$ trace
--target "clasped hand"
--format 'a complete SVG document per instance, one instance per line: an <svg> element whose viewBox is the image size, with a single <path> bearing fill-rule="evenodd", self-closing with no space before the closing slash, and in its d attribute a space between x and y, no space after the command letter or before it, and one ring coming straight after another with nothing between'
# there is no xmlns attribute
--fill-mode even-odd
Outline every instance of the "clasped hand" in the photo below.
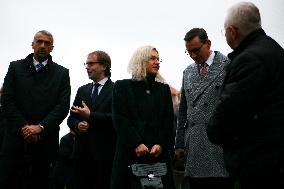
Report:
<svg viewBox="0 0 284 189"><path fill-rule="evenodd" d="M40 137L39 133L42 132L42 128L38 125L25 125L25 126L21 128L21 134L24 139L29 143L33 143L37 142L40 138Z"/></svg>
<svg viewBox="0 0 284 189"><path fill-rule="evenodd" d="M149 150L144 144L140 144L135 150L135 152L138 158L139 157L149 154L153 155L156 157L157 157L161 154L162 150L162 147L161 146L157 144L152 147L150 151Z"/></svg>
<svg viewBox="0 0 284 189"><path fill-rule="evenodd" d="M87 132L87 131L89 127L89 126L88 122L84 121L82 121L78 123L77 129L78 129L80 133L84 133Z"/></svg>

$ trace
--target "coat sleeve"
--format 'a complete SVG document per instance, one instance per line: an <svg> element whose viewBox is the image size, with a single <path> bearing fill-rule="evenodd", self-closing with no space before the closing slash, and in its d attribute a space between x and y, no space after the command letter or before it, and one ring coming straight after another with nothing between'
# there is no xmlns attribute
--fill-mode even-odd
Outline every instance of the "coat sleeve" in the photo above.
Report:
<svg viewBox="0 0 284 189"><path fill-rule="evenodd" d="M64 68L61 74L62 74L61 79L57 82L60 82L60 89L61 89L58 94L57 101L56 105L54 107L48 114L40 123L40 124L44 126L44 133L47 134L52 134L54 129L54 127L56 127L61 124L61 122L65 119L68 114L70 106L70 100L71 90L69 72L68 70Z"/></svg>
<svg viewBox="0 0 284 189"><path fill-rule="evenodd" d="M114 85L113 92L112 111L113 111L112 115L114 127L117 133L118 139L130 150L132 150L142 143L142 138L137 131L132 122L129 118L130 112L129 113L130 109L131 108L127 107L127 100L128 99L127 92L128 91L127 86L125 81L117 81Z"/></svg>
<svg viewBox="0 0 284 189"><path fill-rule="evenodd" d="M15 78L15 67L14 69L15 64L11 63L8 69L8 71L5 77L3 85L3 92L1 98L1 102L3 110L4 113L10 126L14 127L13 128L9 128L13 133L18 132L20 128L27 124L28 124L26 120L19 109L18 108L15 102L16 102L16 94L15 87L16 83Z"/></svg>
<svg viewBox="0 0 284 189"><path fill-rule="evenodd" d="M77 134L79 134L77 127L79 122L83 121L83 119L77 114L72 112L71 111L67 120L67 124L69 128ZM82 87L78 88L73 104L75 106L81 106L82 104L82 100L84 100L79 97L80 96L80 92L81 88Z"/></svg>
<svg viewBox="0 0 284 189"><path fill-rule="evenodd" d="M187 104L185 95L184 84L184 80L183 82L181 92L181 98L179 106L179 111L178 122L176 134L175 145L175 149L179 148L184 149L184 142L185 128L185 124L187 124Z"/></svg>
<svg viewBox="0 0 284 189"><path fill-rule="evenodd" d="M164 103L164 108L162 118L162 128L160 128L159 136L157 138L157 144L161 144L163 148L164 147L165 147L170 150L173 150L174 146L173 128L174 126L174 117L173 104L170 89L168 85L163 85L164 101L160 103Z"/></svg>

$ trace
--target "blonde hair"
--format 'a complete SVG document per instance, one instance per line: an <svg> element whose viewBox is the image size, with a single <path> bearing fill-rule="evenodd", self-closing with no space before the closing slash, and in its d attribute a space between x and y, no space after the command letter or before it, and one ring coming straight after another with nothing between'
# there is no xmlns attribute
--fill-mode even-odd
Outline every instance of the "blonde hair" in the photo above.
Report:
<svg viewBox="0 0 284 189"><path fill-rule="evenodd" d="M146 80L147 72L146 74L147 63L150 59L151 55L151 51L155 51L158 52L156 48L152 46L143 46L136 49L136 50L133 54L129 62L128 67L128 72L132 75L132 79L135 80L139 81ZM163 83L166 83L164 78L158 72L155 78L155 81Z"/></svg>

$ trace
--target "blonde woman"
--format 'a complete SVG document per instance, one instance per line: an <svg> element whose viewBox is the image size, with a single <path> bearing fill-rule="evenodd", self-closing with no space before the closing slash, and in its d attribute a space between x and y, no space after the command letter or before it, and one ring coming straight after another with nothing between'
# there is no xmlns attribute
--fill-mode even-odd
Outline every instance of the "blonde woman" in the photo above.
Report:
<svg viewBox="0 0 284 189"><path fill-rule="evenodd" d="M132 75L131 79L120 80L115 83L113 91L113 118L114 126L116 130L118 138L113 166L111 185L111 189L126 189L130 188L130 172L127 165L137 162L142 162L148 158L153 162L166 162L168 166L168 172L164 184L164 188L174 189L170 165L170 151L173 150L173 144L174 140L172 131L173 127L173 107L169 85L163 83L164 79L160 75L158 71L160 67L159 54L156 48L149 46L144 46L137 49L134 53L130 61L128 69Z"/></svg>

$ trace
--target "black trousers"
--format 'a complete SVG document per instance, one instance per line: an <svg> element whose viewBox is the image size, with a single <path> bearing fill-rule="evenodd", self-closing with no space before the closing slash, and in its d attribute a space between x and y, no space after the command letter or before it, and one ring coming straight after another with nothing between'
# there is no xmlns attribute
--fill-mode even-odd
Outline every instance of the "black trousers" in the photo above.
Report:
<svg viewBox="0 0 284 189"><path fill-rule="evenodd" d="M239 181L241 189L267 189L271 188L276 189L283 189L284 187L284 176L283 174L281 178L280 174L279 176L273 177L241 177Z"/></svg>
<svg viewBox="0 0 284 189"><path fill-rule="evenodd" d="M89 156L78 159L75 160L75 167L76 189L108 189L110 185L110 181L112 166L112 160L94 160Z"/></svg>
<svg viewBox="0 0 284 189"><path fill-rule="evenodd" d="M187 186L184 186L183 189L189 188L192 189L216 189L234 189L235 183L233 179L232 178L222 177L216 177L202 178L190 177L186 177L186 182L185 180L184 184L186 183Z"/></svg>
<svg viewBox="0 0 284 189"><path fill-rule="evenodd" d="M37 188L45 189L49 189L50 174L51 166L51 162L47 160L32 160L28 157L18 158L6 156L2 156L0 160L0 189L39 189Z"/></svg>

